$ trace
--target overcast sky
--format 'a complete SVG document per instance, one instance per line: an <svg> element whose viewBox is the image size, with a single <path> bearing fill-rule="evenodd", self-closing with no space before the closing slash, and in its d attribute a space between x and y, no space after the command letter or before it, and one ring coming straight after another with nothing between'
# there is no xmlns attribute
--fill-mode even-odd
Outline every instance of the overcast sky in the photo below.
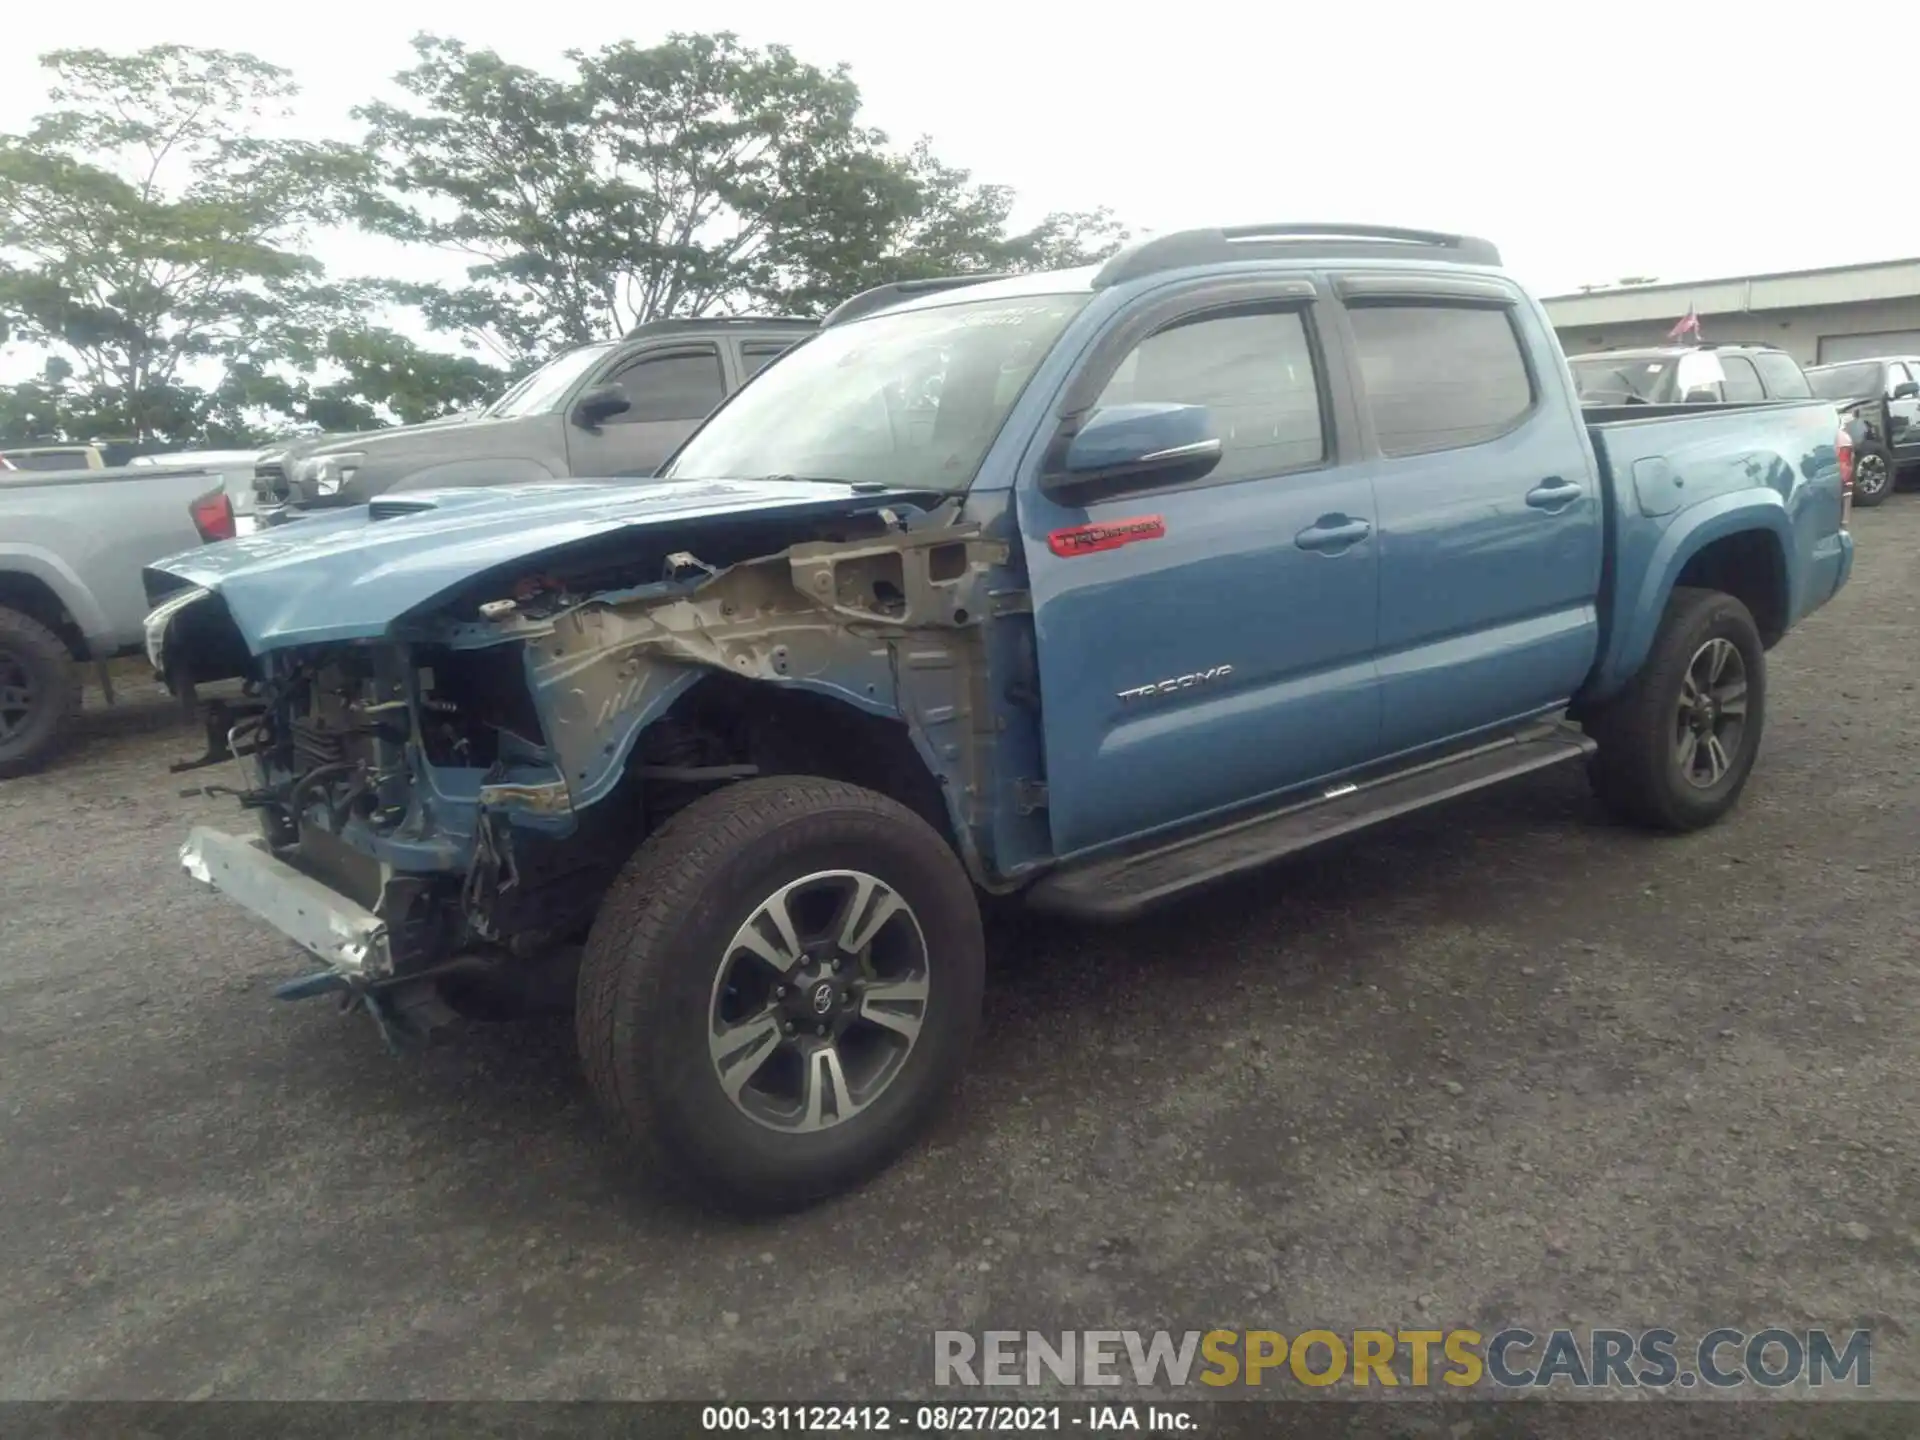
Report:
<svg viewBox="0 0 1920 1440"><path fill-rule="evenodd" d="M1709 4L1599 3L1336 3L1295 7L1201 0L1133 6L980 0L957 6L746 0L653 0L644 4L500 4L498 0L337 0L324 5L93 0L84 4L11 4L0 32L0 129L18 129L47 102L39 52L82 44L127 49L164 41L247 50L292 70L303 87L301 125L314 136L356 137L347 109L386 87L419 30L451 35L532 66L557 67L565 48L657 40L670 30L734 30L753 43L783 42L816 64L849 63L873 122L903 143L926 133L943 159L1018 190L1024 220L1049 209L1109 206L1138 231L1258 220L1311 219L1396 223L1469 231L1494 239L1517 276L1543 294L1638 274L1678 280L1920 255L1912 177L1920 111L1897 99L1912 70L1864 73L1877 53L1911 56L1915 9L1886 0L1855 0L1838 12ZM339 273L409 271L374 241L336 238L320 254ZM1890 183L1884 196L1858 188L1876 174Z"/></svg>

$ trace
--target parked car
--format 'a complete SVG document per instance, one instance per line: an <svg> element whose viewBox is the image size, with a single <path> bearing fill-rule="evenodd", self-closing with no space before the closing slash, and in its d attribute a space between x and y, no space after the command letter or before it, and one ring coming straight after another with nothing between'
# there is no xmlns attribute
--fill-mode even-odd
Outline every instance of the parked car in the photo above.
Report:
<svg viewBox="0 0 1920 1440"><path fill-rule="evenodd" d="M256 528L255 470L263 452L248 450L207 450L151 454L133 458L127 463L136 467L198 467L217 474L230 502L237 534L249 534Z"/></svg>
<svg viewBox="0 0 1920 1440"><path fill-rule="evenodd" d="M816 328L813 321L758 317L661 320L636 327L626 338L571 350L523 379L486 410L419 425L295 442L264 455L257 465L258 517L267 526L322 510L359 505L381 495L434 488L527 483L570 477L619 479L649 476L717 405L756 372Z"/></svg>
<svg viewBox="0 0 1920 1440"><path fill-rule="evenodd" d="M232 536L233 516L216 474L197 467L126 467L58 471L8 470L0 474L0 778L22 774L44 763L64 739L81 694L77 665L140 651L144 640L143 566L195 543ZM99 673L109 703L114 695L103 664Z"/></svg>
<svg viewBox="0 0 1920 1440"><path fill-rule="evenodd" d="M1570 357L1569 365L1582 404L1746 403L1775 400L1805 400L1813 394L1802 368L1784 351L1772 345L1744 342L1714 343L1697 342L1611 350Z"/></svg>
<svg viewBox="0 0 1920 1440"><path fill-rule="evenodd" d="M1863 505L1876 505L1891 493L1900 477L1920 465L1920 357L1883 357L1813 367L1805 373L1817 396L1835 401L1856 418L1856 502Z"/></svg>
<svg viewBox="0 0 1920 1440"><path fill-rule="evenodd" d="M257 552L245 541L172 558L150 569L150 658L175 684L245 674L261 692L212 728L206 763L249 758L254 838L195 827L181 850L184 868L318 957L323 968L283 993L344 992L399 1041L457 1008L503 1006L577 959L577 1032L588 1080L617 1126L731 1206L795 1206L859 1180L908 1145L964 1065L983 995L981 893L1109 920L1368 825L1554 765L1584 764L1612 810L1654 830L1691 831L1725 816L1749 779L1766 717L1767 650L1849 579L1848 451L1832 404L1582 411L1551 325L1484 241L1419 231L1287 225L1170 233L1068 273L888 286L859 296L708 420L656 481L627 489L553 484L382 499Z"/></svg>

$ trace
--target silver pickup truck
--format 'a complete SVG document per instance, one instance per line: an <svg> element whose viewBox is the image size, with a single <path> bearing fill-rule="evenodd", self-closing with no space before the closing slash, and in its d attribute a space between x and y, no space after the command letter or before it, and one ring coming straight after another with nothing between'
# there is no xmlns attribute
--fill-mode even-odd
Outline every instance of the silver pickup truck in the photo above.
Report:
<svg viewBox="0 0 1920 1440"><path fill-rule="evenodd" d="M97 662L108 701L114 699L103 662L143 646L147 605L140 576L147 563L235 534L235 513L219 472L200 465L148 465L52 471L0 467L0 778L24 773L41 765L62 741L80 701L79 664Z"/></svg>

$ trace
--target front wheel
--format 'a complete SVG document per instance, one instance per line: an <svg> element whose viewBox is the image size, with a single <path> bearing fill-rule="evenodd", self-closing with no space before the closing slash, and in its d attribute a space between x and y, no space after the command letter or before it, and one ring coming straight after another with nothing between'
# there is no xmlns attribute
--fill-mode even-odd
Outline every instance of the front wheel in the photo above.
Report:
<svg viewBox="0 0 1920 1440"><path fill-rule="evenodd" d="M1870 508L1883 502L1894 490L1894 468L1888 453L1876 447L1863 447L1857 452L1854 469L1853 496L1855 505L1862 508Z"/></svg>
<svg viewBox="0 0 1920 1440"><path fill-rule="evenodd" d="M984 940L971 883L950 847L926 822L884 795L810 776L743 781L682 809L640 847L604 898L582 961L576 1026L588 1082L621 1131L699 1186L703 1198L739 1211L792 1209L849 1187L883 1167L912 1142L957 1080L977 1026L984 982Z"/></svg>
<svg viewBox="0 0 1920 1440"><path fill-rule="evenodd" d="M1735 805L1758 755L1765 710L1765 656L1757 629L1746 606L1733 596L1703 589L1675 588L1645 664L1626 690L1591 719L1588 727L1599 747L1591 770L1597 793L1613 812L1632 823L1670 831L1689 831L1716 822Z"/></svg>

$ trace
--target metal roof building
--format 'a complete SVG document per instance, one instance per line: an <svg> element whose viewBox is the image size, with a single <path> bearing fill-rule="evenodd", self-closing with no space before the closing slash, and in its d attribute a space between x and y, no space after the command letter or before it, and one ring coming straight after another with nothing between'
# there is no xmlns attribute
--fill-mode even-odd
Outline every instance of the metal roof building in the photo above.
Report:
<svg viewBox="0 0 1920 1440"><path fill-rule="evenodd" d="M1789 352L1804 365L1888 354L1920 354L1920 258L1692 282L1617 286L1545 298L1542 302L1568 354L1659 343L1691 307L1700 318L1702 340L1768 342Z"/></svg>

